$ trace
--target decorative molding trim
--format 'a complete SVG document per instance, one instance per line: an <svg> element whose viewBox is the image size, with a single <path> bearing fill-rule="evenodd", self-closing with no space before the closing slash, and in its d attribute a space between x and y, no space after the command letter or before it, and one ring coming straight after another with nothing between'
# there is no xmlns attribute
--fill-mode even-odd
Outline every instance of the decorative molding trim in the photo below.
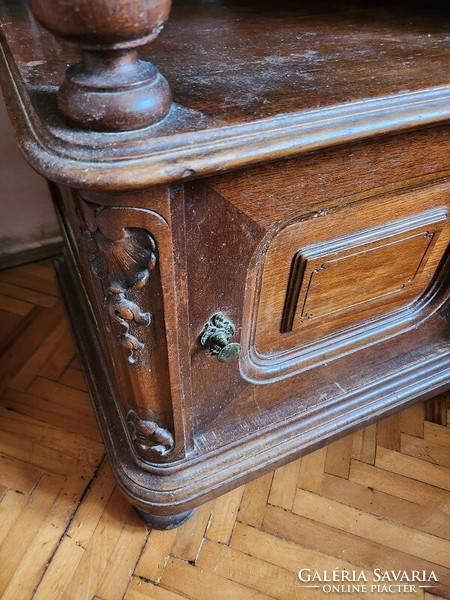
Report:
<svg viewBox="0 0 450 600"><path fill-rule="evenodd" d="M362 203L342 205L324 213L315 213L304 220L294 221L270 233L255 254L247 284L242 321L248 325L241 332L242 356L239 364L242 377L252 383L274 383L284 377L291 377L396 336L406 334L430 318L448 299L443 282L448 276L448 263L444 263L450 232L449 210L441 201L448 189L448 183L438 181L432 185L401 189L368 197L366 202L374 204L379 198L389 202L397 218L387 223L373 223L360 215ZM404 243L413 243L414 239L423 241L422 252L417 249L415 262L406 247L403 253L406 264L411 265L407 275L397 266L395 271L398 285L390 290L390 303L388 309L383 295L361 288L359 299L346 289L345 276L340 279L340 299L328 283L334 283L329 267L328 256L338 265L337 259L359 255L364 248L392 247L404 239ZM323 303L319 310L311 311L310 306L317 306L318 291L309 306L305 303L312 274L322 277L321 286ZM365 302L364 310L373 302L360 321L347 319L347 295L352 301ZM330 239L329 221L337 214L346 219L349 227L344 235ZM393 268L377 256L379 287L384 290L382 270ZM276 253L277 265L284 264L282 276L277 279L271 266L272 253ZM283 279L286 283L285 294L277 292ZM286 260L279 255L281 247ZM336 305L329 310L331 302Z"/></svg>
<svg viewBox="0 0 450 600"><path fill-rule="evenodd" d="M329 106L325 109L311 109L256 120L251 123L227 124L197 131L180 132L172 135L150 136L144 128L142 135L124 144L123 134L78 133L69 128L70 144L63 129L43 127L43 116L30 99L29 92L23 83L15 80L13 60L8 52L6 43L0 43L0 74L8 100L20 107L24 118L14 120L13 124L28 161L35 170L45 177L69 187L104 191L129 189L131 171L136 189L214 173L225 170L293 156L323 148L366 139L375 135L406 131L412 128L447 122L450 117L450 85L437 86L413 92L403 92L388 96ZM118 159L116 142L122 146Z"/></svg>
<svg viewBox="0 0 450 600"><path fill-rule="evenodd" d="M65 259L58 265L58 274L74 327L73 332L87 375L96 409L110 434L105 436L105 444L112 459L112 468L121 488L131 501L153 514L165 514L168 505L175 505L180 513L190 507L193 499L208 500L233 487L246 483L244 474L255 473L258 468L262 473L279 467L281 463L303 455L313 446L324 445L351 430L377 421L394 411L409 406L414 399L424 399L442 391L450 386L450 348L444 338L421 345L419 340L409 356L400 356L400 364L393 366L391 361L384 363L374 379L369 377L361 386L343 393L337 389L325 404L317 403L307 411L298 410L298 400L294 400L297 408L291 412L284 412L276 424L258 421L259 425L251 432L244 430L245 422L240 424L241 434L237 442L226 445L221 453L209 452L200 460L193 454L171 465L153 463L150 469L136 468L133 456L129 456L130 446L124 443L124 423L108 384L108 376L104 364L100 363L96 372L88 367L96 360L98 341L92 328L85 326L86 314L79 309L81 291L73 269L68 267ZM444 322L439 314L424 324L424 339L430 339L428 328L435 332L439 321ZM201 434L200 443L207 443L217 430ZM449 305L441 307L441 314L445 314ZM418 360L416 347L421 347ZM411 362L411 355L416 356Z"/></svg>
<svg viewBox="0 0 450 600"><path fill-rule="evenodd" d="M140 417L134 410L130 410L127 415L127 419L132 439L138 448L142 453L155 453L161 456L168 454L174 448L174 439L171 433L166 429L158 424L156 420L144 419Z"/></svg>
<svg viewBox="0 0 450 600"><path fill-rule="evenodd" d="M151 313L145 311L129 297L130 293L142 289L146 284L152 271L156 265L156 242L149 232L141 228L111 227L109 221L113 216L110 210L82 200L82 219L87 229L83 231L86 240L93 273L100 279L104 293L104 306L111 322L119 325L120 329L117 335L119 342L127 352L127 361L133 365L137 363L139 354L146 346L139 338L138 327L148 327L152 319Z"/></svg>
<svg viewBox="0 0 450 600"><path fill-rule="evenodd" d="M296 314L302 323L314 318L326 317L350 309L357 304L360 306L375 301L379 298L402 293L415 282L415 278L423 269L433 245L442 228L437 225L447 219L447 210L443 207L437 207L405 219L390 222L383 225L359 230L350 234L307 245L296 252L293 258L287 288L280 329L281 334L293 331ZM378 281L379 285L365 294L353 285L342 287L344 282L340 282L341 288L333 286L346 261L353 260L358 257L372 257L366 267L367 271L359 271L362 281L364 274L374 283ZM386 261L386 250L393 247L397 248L397 256L404 255L405 261L395 269L395 265ZM389 286L384 284L385 273L376 272L378 264L385 264L393 280ZM335 290L332 302L323 297L326 289ZM359 269L365 264L360 262ZM320 292L316 291L320 284Z"/></svg>

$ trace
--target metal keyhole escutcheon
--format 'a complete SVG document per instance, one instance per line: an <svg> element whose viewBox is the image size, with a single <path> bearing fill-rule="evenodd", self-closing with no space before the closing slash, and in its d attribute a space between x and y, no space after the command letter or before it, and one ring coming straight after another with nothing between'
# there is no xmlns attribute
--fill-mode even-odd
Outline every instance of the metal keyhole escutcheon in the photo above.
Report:
<svg viewBox="0 0 450 600"><path fill-rule="evenodd" d="M241 351L241 344L230 341L235 334L235 325L221 312L216 312L205 325L200 336L200 342L204 347L208 348L211 355L216 356L219 362L224 363L228 363L238 358Z"/></svg>

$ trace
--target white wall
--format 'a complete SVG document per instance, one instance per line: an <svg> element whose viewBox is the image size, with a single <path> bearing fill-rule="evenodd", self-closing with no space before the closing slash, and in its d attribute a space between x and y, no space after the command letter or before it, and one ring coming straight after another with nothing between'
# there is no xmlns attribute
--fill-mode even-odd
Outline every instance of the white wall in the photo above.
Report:
<svg viewBox="0 0 450 600"><path fill-rule="evenodd" d="M12 254L26 250L30 250L59 241L58 225L45 180L30 168L17 147L12 128L9 121L3 99L0 94L0 259Z"/></svg>

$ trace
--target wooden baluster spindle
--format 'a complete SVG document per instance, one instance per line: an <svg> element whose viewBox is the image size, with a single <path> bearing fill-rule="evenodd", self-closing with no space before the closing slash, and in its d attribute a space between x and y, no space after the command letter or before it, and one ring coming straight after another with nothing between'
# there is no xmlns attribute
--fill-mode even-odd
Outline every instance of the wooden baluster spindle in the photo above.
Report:
<svg viewBox="0 0 450 600"><path fill-rule="evenodd" d="M158 122L166 116L171 106L171 95L168 83L152 63L140 60L136 48L156 38L168 17L171 1L166 0L72 0L29 0L30 8L40 23L62 41L81 50L82 60L68 69L58 93L58 107L68 118L86 128L104 131L114 131L138 129Z"/></svg>

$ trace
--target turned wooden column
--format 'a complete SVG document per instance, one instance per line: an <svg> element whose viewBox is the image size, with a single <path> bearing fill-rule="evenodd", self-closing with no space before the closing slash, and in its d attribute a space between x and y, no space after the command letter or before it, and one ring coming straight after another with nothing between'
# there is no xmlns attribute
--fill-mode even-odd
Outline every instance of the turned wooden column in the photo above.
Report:
<svg viewBox="0 0 450 600"><path fill-rule="evenodd" d="M136 48L156 38L168 17L171 1L166 0L72 0L29 0L30 7L39 22L64 43L82 51L82 60L68 69L58 93L58 106L67 117L84 127L97 130L114 131L138 129L158 122L167 115L171 104L171 95L168 83L152 63L140 59Z"/></svg>

